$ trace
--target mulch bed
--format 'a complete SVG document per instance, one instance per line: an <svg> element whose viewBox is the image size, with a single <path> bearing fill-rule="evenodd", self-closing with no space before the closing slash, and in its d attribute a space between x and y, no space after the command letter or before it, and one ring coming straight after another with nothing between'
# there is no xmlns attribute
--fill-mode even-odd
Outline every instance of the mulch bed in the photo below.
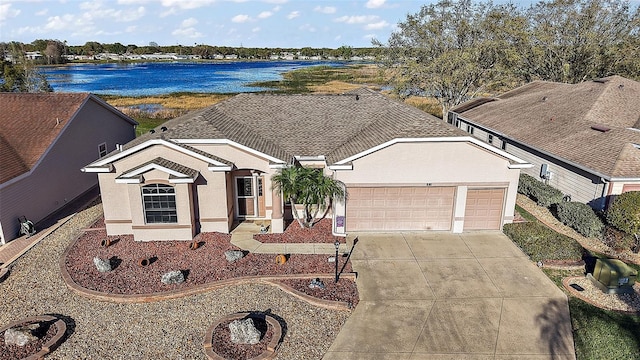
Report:
<svg viewBox="0 0 640 360"><path fill-rule="evenodd" d="M274 334L272 327L265 320L254 317L252 317L255 327L261 332L262 336L260 340L257 344L234 344L231 340L229 325L233 320L228 320L220 323L213 331L212 344L212 348L216 354L227 359L250 359L258 356L265 351Z"/></svg>
<svg viewBox="0 0 640 360"><path fill-rule="evenodd" d="M95 229L86 232L73 244L65 261L66 270L77 284L88 289L111 294L147 294L179 289L184 289L197 285L246 276L261 276L295 274L334 274L334 264L327 261L328 255L291 254L285 264L276 264L275 255L249 253L241 259L229 264L224 255L225 250L240 250L231 244L229 234L213 233L201 233L194 239L200 243L200 247L195 250L189 249L190 242L182 241L135 242L132 235L120 236L107 236L105 229ZM163 284L160 280L163 274L180 269L185 275L185 282L180 284ZM105 273L98 272L93 262L94 257L111 260L113 270ZM137 263L143 258L151 259L152 263L144 268ZM108 238L112 241L112 246L101 247L101 241ZM351 265L348 261L342 272L352 272ZM357 297L348 301L357 302ZM346 301L343 297L338 301Z"/></svg>
<svg viewBox="0 0 640 360"><path fill-rule="evenodd" d="M297 221L293 221L288 225L283 233L271 234L258 234L254 235L254 239L263 243L328 243L332 244L337 240L344 244L344 239L332 235L332 219L323 219L311 228L302 228Z"/></svg>
<svg viewBox="0 0 640 360"><path fill-rule="evenodd" d="M355 308L359 300L358 290L355 282L351 279L340 279L337 283L332 279L328 279L321 279L325 286L325 289L315 288L310 288L309 285L312 279L283 279L278 281L293 288L298 291L313 297L326 300L337 301L349 303L351 308Z"/></svg>
<svg viewBox="0 0 640 360"><path fill-rule="evenodd" d="M5 331L0 332L0 360L9 360L22 359L35 354L39 352L45 344L55 336L57 331L57 328L51 324L47 325L42 322L40 328L36 329L32 334L39 339L29 342L24 346L12 345L8 345L5 343L4 336ZM26 322L17 326L22 326L32 324L31 322Z"/></svg>

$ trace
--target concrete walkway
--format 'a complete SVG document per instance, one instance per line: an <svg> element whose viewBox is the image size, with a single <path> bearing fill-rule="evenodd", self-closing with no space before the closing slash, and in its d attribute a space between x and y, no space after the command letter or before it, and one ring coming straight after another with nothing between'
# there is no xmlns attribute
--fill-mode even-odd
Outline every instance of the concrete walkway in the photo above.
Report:
<svg viewBox="0 0 640 360"><path fill-rule="evenodd" d="M359 234L352 255L353 268L358 274L357 282L361 300L325 356L326 360L343 359L575 359L567 297L501 232L484 232L462 234L430 233ZM355 239L347 239L350 246Z"/></svg>

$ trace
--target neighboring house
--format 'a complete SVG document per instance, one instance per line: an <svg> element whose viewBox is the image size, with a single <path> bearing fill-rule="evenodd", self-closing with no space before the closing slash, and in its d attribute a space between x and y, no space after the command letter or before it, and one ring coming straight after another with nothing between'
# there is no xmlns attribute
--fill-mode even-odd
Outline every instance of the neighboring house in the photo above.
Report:
<svg viewBox="0 0 640 360"><path fill-rule="evenodd" d="M488 145L421 111L366 89L360 89L351 93L338 95L295 95L241 94L215 105L172 120L85 167L83 171L98 174L103 203L107 233L111 235L132 234L136 240L189 240L199 232L229 232L234 222L257 219L270 221L272 232L283 232L284 218L290 213L279 192L273 191L271 177L277 170L295 163L318 168L346 185L348 198L335 201L332 215L335 234L358 231L436 230L459 232L475 229L501 229L502 225L513 220L519 170L530 165L514 156Z"/></svg>
<svg viewBox="0 0 640 360"><path fill-rule="evenodd" d="M499 148L534 165L524 172L560 190L573 200L589 204L596 209L604 209L613 195L640 189L640 83L618 76L611 77L575 84L535 81L494 98L478 98L452 109L448 115L448 122Z"/></svg>
<svg viewBox="0 0 640 360"><path fill-rule="evenodd" d="M4 243L17 237L19 226L18 218L23 216L35 223L46 217L77 197L96 187L97 177L83 174L79 171L84 165L105 155L119 144L128 142L135 138L135 128L136 122L98 98L90 94L34 93L0 93L0 243Z"/></svg>

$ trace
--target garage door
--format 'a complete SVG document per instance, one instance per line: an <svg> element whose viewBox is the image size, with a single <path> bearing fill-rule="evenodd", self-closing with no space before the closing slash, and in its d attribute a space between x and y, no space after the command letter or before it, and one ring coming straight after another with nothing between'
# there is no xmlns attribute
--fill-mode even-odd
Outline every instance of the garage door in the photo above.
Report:
<svg viewBox="0 0 640 360"><path fill-rule="evenodd" d="M348 189L348 197L346 209L346 221L347 231L388 231L411 230L450 230L452 221L455 192L455 187L357 187Z"/></svg>
<svg viewBox="0 0 640 360"><path fill-rule="evenodd" d="M467 198L465 210L464 225L464 230L497 230L501 229L502 223L502 216L504 193L504 189L469 189L467 192Z"/></svg>

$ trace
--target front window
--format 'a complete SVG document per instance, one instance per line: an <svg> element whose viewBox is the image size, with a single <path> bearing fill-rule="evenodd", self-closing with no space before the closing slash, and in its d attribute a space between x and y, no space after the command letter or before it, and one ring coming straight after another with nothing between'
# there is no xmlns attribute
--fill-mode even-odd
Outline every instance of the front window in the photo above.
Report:
<svg viewBox="0 0 640 360"><path fill-rule="evenodd" d="M101 158L107 155L107 147L106 143L101 143L103 144L99 144L98 149L100 159Z"/></svg>
<svg viewBox="0 0 640 360"><path fill-rule="evenodd" d="M175 190L172 186L161 184L154 184L150 185L142 186L142 194L145 217L146 224L163 223L177 223L177 216L175 194Z"/></svg>

